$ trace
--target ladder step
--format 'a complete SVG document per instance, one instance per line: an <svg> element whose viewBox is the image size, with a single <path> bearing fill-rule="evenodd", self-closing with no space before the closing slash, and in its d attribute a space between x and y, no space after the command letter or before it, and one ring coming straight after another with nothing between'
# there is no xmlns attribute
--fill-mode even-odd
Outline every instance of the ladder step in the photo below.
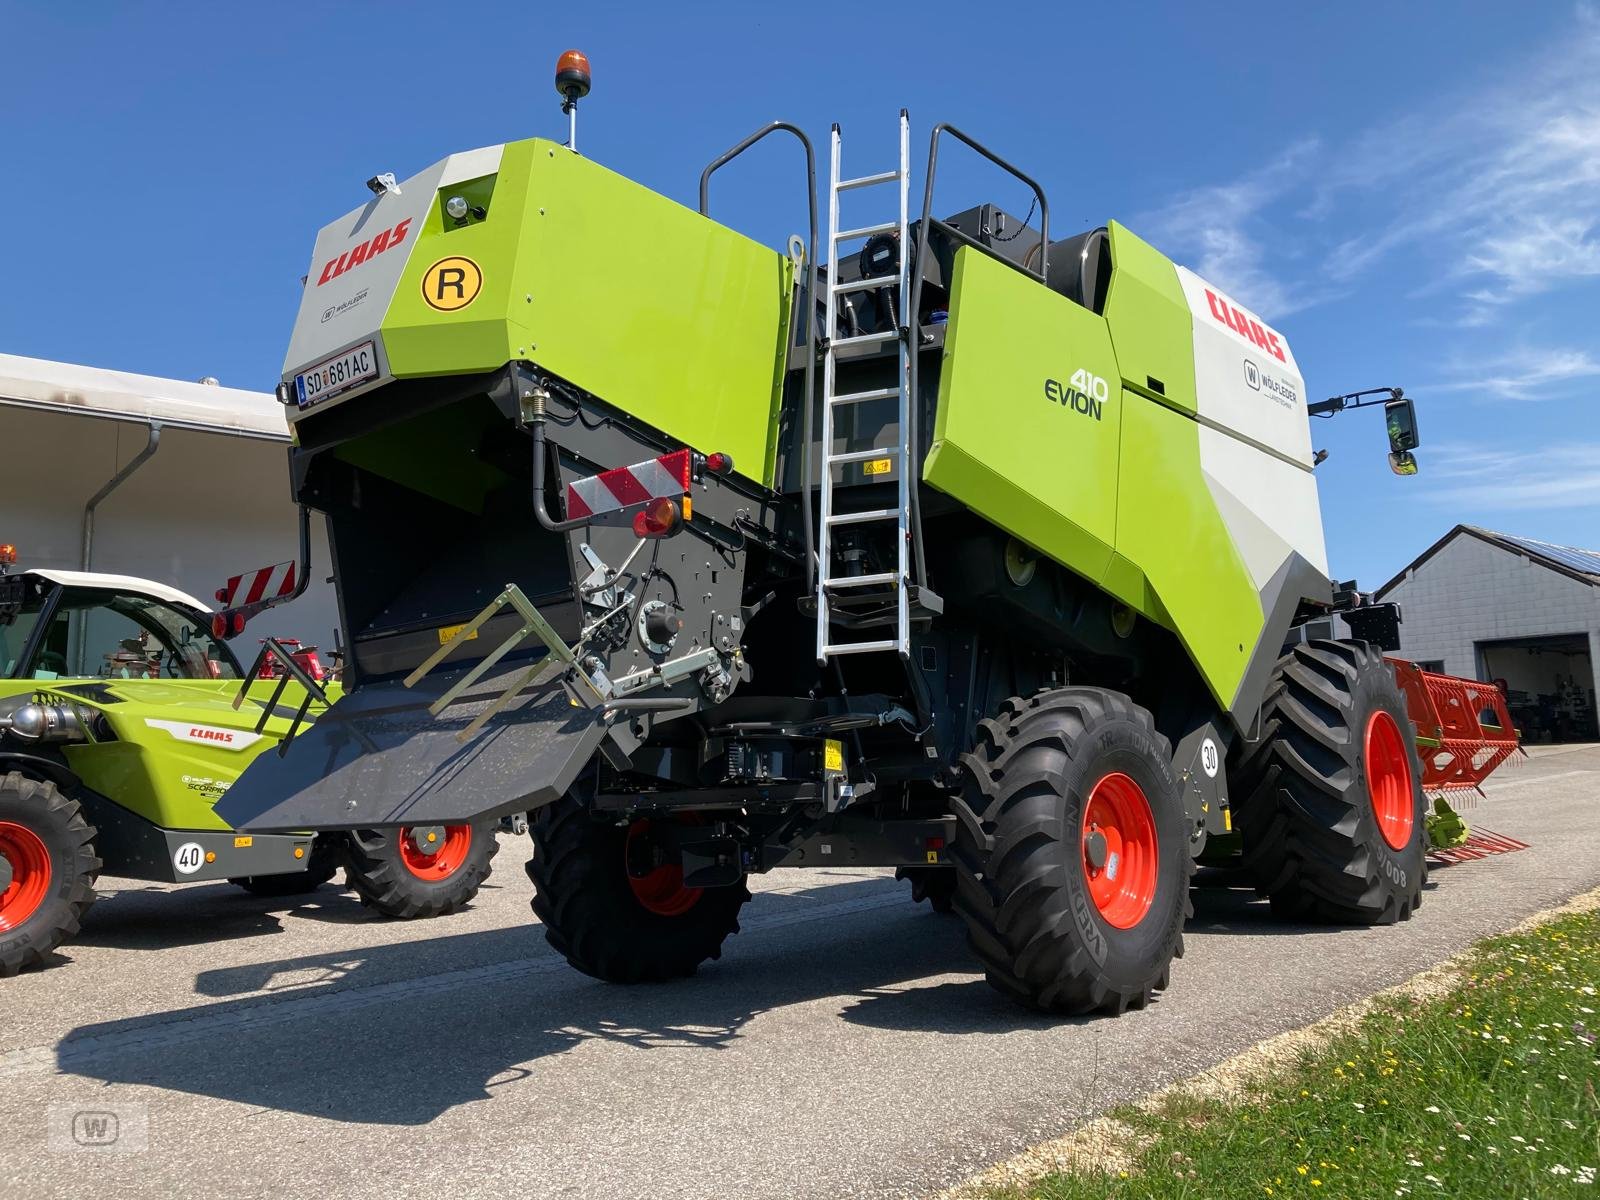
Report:
<svg viewBox="0 0 1600 1200"><path fill-rule="evenodd" d="M869 642L829 644L825 646L825 651L828 656L898 650L900 645L894 640L878 640Z"/></svg>
<svg viewBox="0 0 1600 1200"><path fill-rule="evenodd" d="M898 329L830 340L829 346L830 350L835 350L868 345L880 345L887 342L891 342L899 338Z"/></svg>
<svg viewBox="0 0 1600 1200"><path fill-rule="evenodd" d="M864 291L891 285L897 285L901 282L898 274L875 276L832 285L832 290L835 295Z"/></svg>
<svg viewBox="0 0 1600 1200"><path fill-rule="evenodd" d="M898 220L881 223L837 232L834 236L835 243L860 238L864 238L886 233L897 232L899 228Z"/></svg>
<svg viewBox="0 0 1600 1200"><path fill-rule="evenodd" d="M829 403L838 406L899 397L900 390L897 386L879 389L835 395L829 399Z"/></svg>
<svg viewBox="0 0 1600 1200"><path fill-rule="evenodd" d="M831 588L847 588L873 586L888 583L899 583L900 577L894 572L881 572L866 575L828 578L823 580L824 586Z"/></svg>
<svg viewBox="0 0 1600 1200"><path fill-rule="evenodd" d="M897 169L860 177L839 181L835 189L840 192L895 181L900 178L900 173Z"/></svg>
<svg viewBox="0 0 1600 1200"><path fill-rule="evenodd" d="M829 466L869 461L887 457L898 460L902 452L900 446L891 446L824 456L824 463Z"/></svg>
<svg viewBox="0 0 1600 1200"><path fill-rule="evenodd" d="M857 524L881 520L896 520L900 515L899 509L892 509L869 510L844 514L836 514L829 517L827 522L831 525Z"/></svg>

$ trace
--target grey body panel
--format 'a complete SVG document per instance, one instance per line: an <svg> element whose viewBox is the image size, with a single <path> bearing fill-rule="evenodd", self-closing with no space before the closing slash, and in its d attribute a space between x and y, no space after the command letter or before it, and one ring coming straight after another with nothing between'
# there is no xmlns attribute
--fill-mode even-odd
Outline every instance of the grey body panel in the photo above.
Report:
<svg viewBox="0 0 1600 1200"><path fill-rule="evenodd" d="M435 718L427 710L465 671L437 671L408 690L398 680L372 683L346 696L294 740L284 757L270 752L259 756L216 806L217 813L235 827L249 832L461 823L539 807L560 797L592 757L609 725L598 711L575 705L564 687L554 682L537 686L514 700L465 745L457 737L529 665L525 659L491 673Z"/></svg>
<svg viewBox="0 0 1600 1200"><path fill-rule="evenodd" d="M252 875L261 876L304 872L309 864L314 834L301 832L279 835L256 835L243 839L233 831L164 829L120 805L86 788L74 792L91 824L96 828L95 850L103 861L103 874L163 883L197 883ZM173 863L180 847L190 843L198 844L203 852L215 853L215 860L190 873L179 873ZM293 857L296 846L304 852L301 858ZM249 846L236 845L241 840L248 840Z"/></svg>

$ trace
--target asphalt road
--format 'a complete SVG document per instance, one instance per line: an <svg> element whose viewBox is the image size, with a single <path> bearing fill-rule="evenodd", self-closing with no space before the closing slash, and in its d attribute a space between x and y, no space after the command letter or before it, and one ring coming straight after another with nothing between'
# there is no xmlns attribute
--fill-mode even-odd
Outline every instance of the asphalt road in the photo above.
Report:
<svg viewBox="0 0 1600 1200"><path fill-rule="evenodd" d="M1523 916L1600 885L1600 748L1536 748L1534 760L1500 773L1468 819L1534 844L1530 850L1435 871L1421 912L1408 925L1371 931L1278 925L1247 892L1204 887L1171 988L1152 1008L1117 1019L1050 1021L1012 1007L973 973L957 919L935 917L882 871L782 872L764 879L724 957L681 985L615 988L578 976L547 948L528 911L524 842L505 837L491 886L471 910L436 922L397 924L369 918L349 894L326 888L301 905L257 899L225 886L170 888L102 881L103 899L59 966L0 983L0 1195L95 1197L325 1194L340 1197L835 1197L924 1195L1133 1096L1204 1069L1269 1035L1302 1025L1361 995L1399 981ZM116 1112L124 1151L72 1147L73 1113ZM64 1146L50 1148L52 1112Z"/></svg>

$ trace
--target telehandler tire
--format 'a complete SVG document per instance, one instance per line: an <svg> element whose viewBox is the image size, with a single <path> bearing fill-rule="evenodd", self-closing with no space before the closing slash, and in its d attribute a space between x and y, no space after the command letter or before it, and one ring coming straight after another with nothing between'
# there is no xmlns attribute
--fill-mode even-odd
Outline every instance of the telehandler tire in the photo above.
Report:
<svg viewBox="0 0 1600 1200"><path fill-rule="evenodd" d="M638 819L625 826L598 822L572 793L529 815L534 854L526 868L535 888L532 909L544 926L546 941L581 972L609 982L630 984L663 981L693 975L703 961L720 958L723 942L738 930L738 912L751 897L744 880L729 886L685 889L681 865L661 865L636 876L630 872L630 841L649 836L650 819Z"/></svg>
<svg viewBox="0 0 1600 1200"><path fill-rule="evenodd" d="M8 977L39 963L78 930L82 916L96 900L95 883L101 864L94 847L95 829L87 823L76 800L63 793L55 784L12 772L0 776L0 977Z"/></svg>
<svg viewBox="0 0 1600 1200"><path fill-rule="evenodd" d="M307 869L300 872L244 877L232 877L227 881L254 895L267 898L284 898L311 893L332 880L342 865L345 852L343 835L318 835L313 844Z"/></svg>
<svg viewBox="0 0 1600 1200"><path fill-rule="evenodd" d="M1156 731L1150 714L1120 692L1069 686L1003 702L997 715L979 723L975 747L962 757L963 790L953 805L958 825L952 849L959 883L954 903L992 986L1029 1006L1059 1014L1112 1013L1143 1007L1169 982L1171 961L1183 954L1183 922L1190 913L1189 881L1192 869L1181 790L1172 769L1169 742Z"/></svg>
<svg viewBox="0 0 1600 1200"><path fill-rule="evenodd" d="M471 901L491 871L491 861L498 850L498 820L447 826L406 826L395 829L350 831L345 859L346 879L364 905L384 915L404 920L449 914Z"/></svg>
<svg viewBox="0 0 1600 1200"><path fill-rule="evenodd" d="M1260 739L1243 754L1232 775L1236 819L1243 839L1243 862L1276 914L1292 919L1368 925L1405 921L1420 904L1425 872L1425 800L1421 788L1421 764L1403 696L1381 652L1365 642L1320 640L1298 645L1280 659L1264 700Z"/></svg>

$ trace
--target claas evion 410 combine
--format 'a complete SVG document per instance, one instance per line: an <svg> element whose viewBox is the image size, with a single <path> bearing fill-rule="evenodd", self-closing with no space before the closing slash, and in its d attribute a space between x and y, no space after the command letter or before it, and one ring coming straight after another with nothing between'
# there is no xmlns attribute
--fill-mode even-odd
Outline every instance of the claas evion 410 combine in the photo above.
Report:
<svg viewBox="0 0 1600 1200"><path fill-rule="evenodd" d="M218 807L244 829L371 827L530 813L534 906L550 942L580 970L611 981L657 980L692 973L735 929L749 874L783 866L893 865L938 907L954 907L992 984L1027 1004L1062 1013L1138 1008L1169 983L1197 856L1237 848L1276 908L1295 917L1368 924L1405 920L1418 905L1424 873L1422 769L1404 701L1378 647L1363 641L1297 641L1297 626L1332 609L1303 379L1283 333L1116 222L1061 238L1035 182L953 127L933 129L919 214L912 210L910 124L900 115L898 165L847 179L833 129L824 223L827 268L803 237L780 254L706 216L711 177L766 133L804 134L783 122L758 132L707 168L695 213L553 142L534 139L454 154L408 179L373 178L371 198L319 234L279 392L294 427L293 493L326 518L348 648L346 694L282 756L258 759ZM939 149L957 141L1034 193L1036 225L984 204L941 218L932 207ZM1397 470L1411 468L1415 432L1408 401L1391 401ZM586 64L569 53L562 66L569 105L587 88Z"/></svg>

